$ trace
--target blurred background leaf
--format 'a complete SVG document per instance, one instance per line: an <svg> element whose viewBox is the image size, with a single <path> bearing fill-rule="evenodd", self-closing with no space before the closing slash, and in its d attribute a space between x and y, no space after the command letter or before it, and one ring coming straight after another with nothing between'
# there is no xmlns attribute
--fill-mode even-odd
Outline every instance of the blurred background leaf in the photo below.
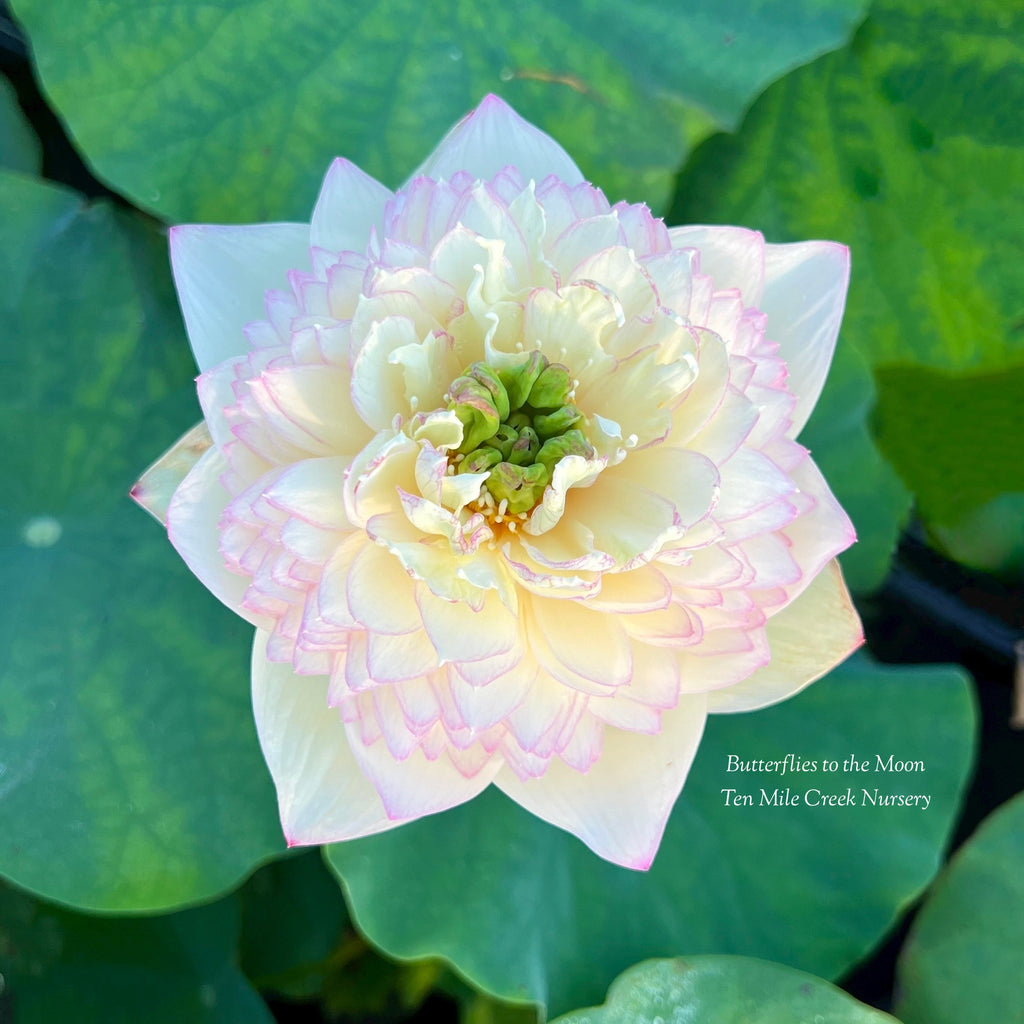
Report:
<svg viewBox="0 0 1024 1024"><path fill-rule="evenodd" d="M76 913L42 902L0 883L0 976L6 984L5 998L17 1024L50 1024L75 1021L84 1024L175 1024L273 1024L273 1016L239 970L235 958L240 916L237 896L200 908L159 917L137 918L99 917Z"/></svg>
<svg viewBox="0 0 1024 1024"><path fill-rule="evenodd" d="M28 31L43 86L98 176L140 206L174 222L307 220L323 174L333 156L344 155L394 188L426 157L446 130L490 92L498 92L524 116L554 134L608 195L662 206L690 146L717 128L733 128L754 96L786 71L842 44L866 11L866 0L696 0L684 5L663 0L565 0L555 5L538 0L390 0L372 5L295 0L272 11L260 0L158 4L135 0L83 4L78 0L16 0L13 9Z"/></svg>
<svg viewBox="0 0 1024 1024"><path fill-rule="evenodd" d="M0 169L4 169L32 174L38 173L41 165L41 158L39 142L18 106L15 93L7 79L0 75Z"/></svg>
<svg viewBox="0 0 1024 1024"><path fill-rule="evenodd" d="M258 988L298 999L311 998L319 993L340 949L352 934L343 898L331 874L324 865L319 850L308 851L285 857L261 868L239 889L243 911L240 947L240 961L243 970Z"/></svg>
<svg viewBox="0 0 1024 1024"><path fill-rule="evenodd" d="M906 1024L1019 1024L1024 1021L1024 1002L1022 998L1021 959L1024 946L1024 794L1019 795L992 814L953 859L932 887L900 958L897 1011Z"/></svg>

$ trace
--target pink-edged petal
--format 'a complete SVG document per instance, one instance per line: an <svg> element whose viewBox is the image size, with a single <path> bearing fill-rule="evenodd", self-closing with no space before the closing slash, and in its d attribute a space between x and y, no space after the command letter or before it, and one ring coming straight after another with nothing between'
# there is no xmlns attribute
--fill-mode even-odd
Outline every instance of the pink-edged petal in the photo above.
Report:
<svg viewBox="0 0 1024 1024"><path fill-rule="evenodd" d="M766 627L771 653L771 661L737 684L708 694L708 711L714 713L728 713L755 710L778 702L795 694L828 672L855 650L863 641L863 631L837 562L832 560L795 601L770 618Z"/></svg>
<svg viewBox="0 0 1024 1024"><path fill-rule="evenodd" d="M810 241L783 245L765 245L765 288L761 308L767 315L766 336L779 344L779 356L787 363L789 374L787 387L797 398L790 435L796 437L808 419L823 388L837 339L846 298L850 269L850 256L847 247L834 242Z"/></svg>
<svg viewBox="0 0 1024 1024"><path fill-rule="evenodd" d="M167 510L168 538L192 571L217 598L238 614L257 625L266 624L262 616L255 615L241 607L250 579L229 571L219 547L219 519L231 499L219 479L228 468L226 460L217 448L210 448L198 461L175 492Z"/></svg>
<svg viewBox="0 0 1024 1024"><path fill-rule="evenodd" d="M200 422L187 432L143 473L129 493L132 498L162 524L166 524L168 508L174 493L205 452L211 447L211 438L205 422Z"/></svg>
<svg viewBox="0 0 1024 1024"><path fill-rule="evenodd" d="M262 750L276 787L282 826L289 845L312 845L355 838L379 832L399 824L398 820L389 818L380 796L355 761L339 710L327 706L327 678L296 676L289 665L271 663L266 656L267 633L257 630L252 656L252 688L255 719Z"/></svg>
<svg viewBox="0 0 1024 1024"><path fill-rule="evenodd" d="M694 248L700 251L699 269L701 273L711 277L716 290L736 288L740 290L744 305L756 307L760 305L764 289L765 267L765 245L763 236L758 232L743 228L727 226L685 226L668 229L673 248Z"/></svg>
<svg viewBox="0 0 1024 1024"><path fill-rule="evenodd" d="M350 564L346 584L347 605L353 617L365 627L379 633L390 635L402 635L423 629L423 622L416 604L413 581L395 556L386 549L375 544L365 543Z"/></svg>
<svg viewBox="0 0 1024 1024"><path fill-rule="evenodd" d="M524 781L509 769L503 770L494 781L507 795L535 815L576 835L601 857L626 867L645 871L654 860L667 820L687 775L701 737L706 716L704 695L685 695L674 709L662 714L662 730L656 735L637 734L609 728L604 731L602 754L585 775L554 759L541 777Z"/></svg>
<svg viewBox="0 0 1024 1024"><path fill-rule="evenodd" d="M331 530L346 530L352 526L347 516L343 498L345 474L351 460L343 456L306 459L287 468L264 492L263 497L267 503L287 516L294 516L314 526Z"/></svg>
<svg viewBox="0 0 1024 1024"><path fill-rule="evenodd" d="M437 148L412 177L424 176L436 179L450 179L461 170L478 179L489 180L507 166L515 167L525 180L532 179L538 183L553 174L569 185L583 182L583 175L562 147L549 136L523 119L504 101L492 94L485 97L478 107L452 128Z"/></svg>
<svg viewBox="0 0 1024 1024"><path fill-rule="evenodd" d="M310 229L310 245L332 252L353 251L362 253L366 250L372 227L382 228L385 204L394 195L388 189L347 160L339 158L334 160L325 176L313 214Z"/></svg>
<svg viewBox="0 0 1024 1024"><path fill-rule="evenodd" d="M815 577L830 560L853 544L856 539L856 532L852 523L833 495L821 472L811 458L807 457L790 472L802 495L813 499L813 507L787 525L782 532L790 548L790 552L800 568L803 578L787 589L790 599L800 593L811 578Z"/></svg>
<svg viewBox="0 0 1024 1024"><path fill-rule="evenodd" d="M518 645L520 638L520 626L515 614L505 606L495 591L488 591L477 609L466 602L445 600L434 595L426 585L418 584L415 591L415 597L425 629L442 663L472 662L492 658L508 652Z"/></svg>
<svg viewBox="0 0 1024 1024"><path fill-rule="evenodd" d="M273 224L238 226L187 225L170 228L170 248L173 273L194 357L200 370L204 371L226 359L244 354L249 349L243 330L248 322L265 319L265 296L268 291L285 286L289 270L307 268L310 262L308 225L277 223Z"/></svg>
<svg viewBox="0 0 1024 1024"><path fill-rule="evenodd" d="M624 685L631 680L633 669L632 651L629 639L618 618L595 611L578 601L534 599L531 603L531 613L528 623L531 646L541 647L540 636L554 661L544 666L557 678L562 678L561 667L572 676L595 682L600 689Z"/></svg>
<svg viewBox="0 0 1024 1024"><path fill-rule="evenodd" d="M367 745L361 741L357 722L347 725L353 755L379 794L389 817L395 821L406 821L442 811L470 800L490 784L502 764L498 757L487 758L475 775L468 777L443 753L435 759L428 759L422 748L414 750L405 760L397 761L383 741Z"/></svg>

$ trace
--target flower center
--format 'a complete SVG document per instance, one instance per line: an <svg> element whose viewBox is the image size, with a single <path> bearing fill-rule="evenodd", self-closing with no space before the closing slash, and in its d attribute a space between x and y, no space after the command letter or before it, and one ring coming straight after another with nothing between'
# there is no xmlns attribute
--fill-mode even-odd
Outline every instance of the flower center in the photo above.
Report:
<svg viewBox="0 0 1024 1024"><path fill-rule="evenodd" d="M454 473L489 473L477 504L480 511L500 524L507 515L523 519L540 501L559 461L570 454L590 458L596 453L580 428L585 418L573 403L576 383L565 365L549 362L544 355L535 350L519 366L496 370L483 362L473 363L450 385L448 408L456 413L464 428L463 442L450 458Z"/></svg>

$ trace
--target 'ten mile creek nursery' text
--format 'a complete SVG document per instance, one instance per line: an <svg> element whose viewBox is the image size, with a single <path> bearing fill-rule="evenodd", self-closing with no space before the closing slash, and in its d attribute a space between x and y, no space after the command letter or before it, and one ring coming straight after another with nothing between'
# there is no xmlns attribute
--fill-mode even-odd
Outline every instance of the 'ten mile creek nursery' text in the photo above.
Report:
<svg viewBox="0 0 1024 1024"><path fill-rule="evenodd" d="M927 810L932 798L930 794L906 791L905 786L898 792L877 787L871 779L868 785L851 785L823 788L818 784L805 787L798 784L779 787L766 787L751 791L727 787L721 789L725 806L826 807L915 807ZM876 754L864 760L851 754L841 761L837 759L806 759L790 753L779 759L744 759L736 754L727 754L726 769L727 773L795 775L817 772L850 775L874 775L880 773L897 775L923 773L927 768L922 760L899 759L893 753L886 756Z"/></svg>

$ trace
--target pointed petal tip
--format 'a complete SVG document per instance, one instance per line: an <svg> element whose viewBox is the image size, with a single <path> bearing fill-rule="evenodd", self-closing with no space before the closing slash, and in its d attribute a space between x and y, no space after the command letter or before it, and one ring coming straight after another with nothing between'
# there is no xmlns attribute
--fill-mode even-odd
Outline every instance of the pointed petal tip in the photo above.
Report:
<svg viewBox="0 0 1024 1024"><path fill-rule="evenodd" d="M436 149L411 177L427 177L437 180L449 179L462 170L480 180L488 180L508 166L516 168L524 178L540 181L553 174L570 186L584 181L583 175L566 151L545 132L525 119L501 97L490 93L450 129Z"/></svg>

